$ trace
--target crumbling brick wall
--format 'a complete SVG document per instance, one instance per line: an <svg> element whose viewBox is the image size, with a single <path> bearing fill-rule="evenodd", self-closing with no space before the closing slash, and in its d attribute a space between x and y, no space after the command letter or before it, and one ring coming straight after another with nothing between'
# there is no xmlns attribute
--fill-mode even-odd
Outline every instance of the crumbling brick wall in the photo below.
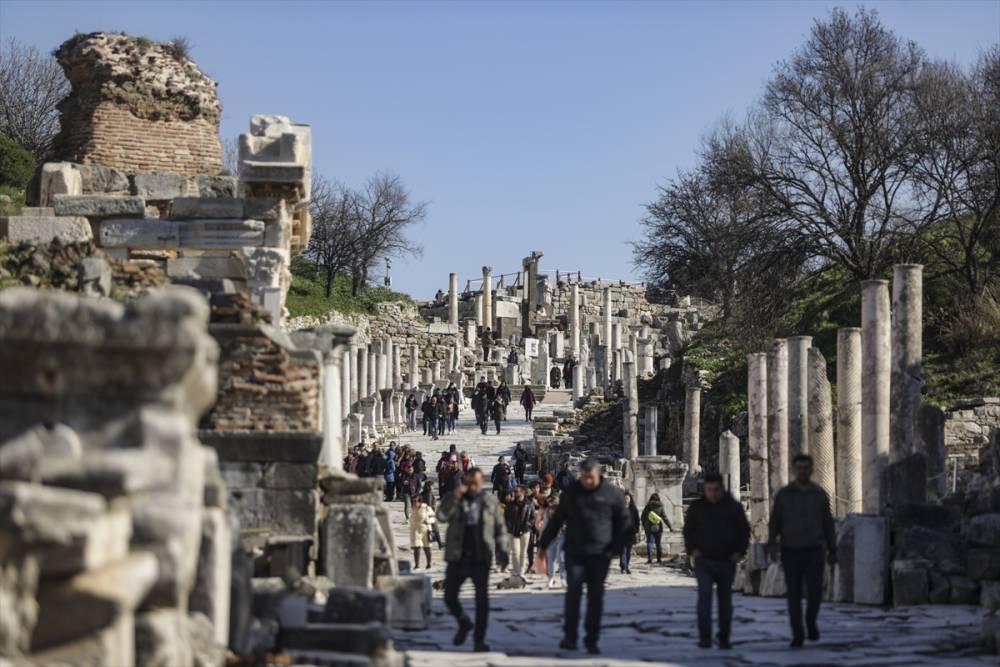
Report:
<svg viewBox="0 0 1000 667"><path fill-rule="evenodd" d="M216 83L208 77L179 48L121 34L92 33L78 35L61 44L55 55L71 83L73 91L59 104L61 132L55 144L59 159L82 163L96 163L120 169L128 173L164 171L189 175L218 173L222 168L221 147L218 131L222 107L216 93Z"/></svg>

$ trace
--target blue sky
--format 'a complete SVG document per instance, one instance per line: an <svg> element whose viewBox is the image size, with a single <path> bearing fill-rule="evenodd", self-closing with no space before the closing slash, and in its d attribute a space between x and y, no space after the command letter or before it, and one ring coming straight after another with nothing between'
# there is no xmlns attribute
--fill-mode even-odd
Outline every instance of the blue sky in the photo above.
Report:
<svg viewBox="0 0 1000 667"><path fill-rule="evenodd" d="M460 282L480 276L482 264L492 264L496 273L516 270L532 248L544 251L542 269L580 270L592 277L635 279L628 242L639 235L638 218L658 183L691 163L700 135L725 113L739 118L759 94L773 64L801 45L813 21L841 2L524 3L120 2L54 2L0 1L0 35L50 50L77 31L120 30L164 41L182 34L193 44L192 57L217 81L224 108L222 136L232 138L244 130L252 113L284 114L313 126L315 169L330 178L357 185L377 169L398 172L417 199L430 201L428 222L416 232L426 249L422 259L395 262L393 286L421 298L447 287L447 272L459 271ZM1000 1L975 2L868 2L897 33L919 43L932 55L965 63L1000 38Z"/></svg>

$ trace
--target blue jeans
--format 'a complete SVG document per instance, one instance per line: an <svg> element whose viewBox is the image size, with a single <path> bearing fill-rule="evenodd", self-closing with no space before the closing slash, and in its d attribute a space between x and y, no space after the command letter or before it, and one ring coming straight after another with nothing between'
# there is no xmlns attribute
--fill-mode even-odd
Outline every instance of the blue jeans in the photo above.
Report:
<svg viewBox="0 0 1000 667"><path fill-rule="evenodd" d="M435 418L427 421L428 429L428 435L435 438L438 434L438 420Z"/></svg>
<svg viewBox="0 0 1000 667"><path fill-rule="evenodd" d="M448 413L448 419L447 423L449 432L453 432L455 428L457 416L453 413Z"/></svg>
<svg viewBox="0 0 1000 667"><path fill-rule="evenodd" d="M633 545L632 544L628 544L623 547L619 561L621 571L624 572L630 569L630 563Z"/></svg>
<svg viewBox="0 0 1000 667"><path fill-rule="evenodd" d="M657 562L661 562L662 558L662 549L661 544L662 534L662 530L658 532L646 532L646 536L647 554L648 562L652 562L654 547L655 545L655 549Z"/></svg>
<svg viewBox="0 0 1000 667"><path fill-rule="evenodd" d="M565 579L566 565L565 567L563 545L565 537L559 535L549 546L547 552L547 575L550 580L554 578L556 565L559 561L559 573L561 579Z"/></svg>
<svg viewBox="0 0 1000 667"><path fill-rule="evenodd" d="M729 642L732 620L732 587L735 575L736 564L729 560L710 560L703 557L695 560L694 571L698 587L698 595L697 612L700 641L710 641L711 635L712 590L714 585L717 593L718 607L719 641Z"/></svg>
<svg viewBox="0 0 1000 667"><path fill-rule="evenodd" d="M603 608L604 586L610 562L606 556L585 556L566 554L565 559L567 578L567 588L564 611L564 637L574 643L578 636L580 606L584 584L587 588L587 607L585 621L585 644L598 644Z"/></svg>

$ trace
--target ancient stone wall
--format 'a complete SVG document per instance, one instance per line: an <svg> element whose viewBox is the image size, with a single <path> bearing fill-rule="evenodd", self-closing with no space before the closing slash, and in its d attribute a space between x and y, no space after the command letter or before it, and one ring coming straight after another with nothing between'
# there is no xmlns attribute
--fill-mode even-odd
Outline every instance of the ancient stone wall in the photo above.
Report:
<svg viewBox="0 0 1000 667"><path fill-rule="evenodd" d="M946 456L961 456L961 466L978 464L981 449L991 442L991 438L1000 438L1000 398L994 397L967 399L959 402L949 411L945 413L944 435Z"/></svg>

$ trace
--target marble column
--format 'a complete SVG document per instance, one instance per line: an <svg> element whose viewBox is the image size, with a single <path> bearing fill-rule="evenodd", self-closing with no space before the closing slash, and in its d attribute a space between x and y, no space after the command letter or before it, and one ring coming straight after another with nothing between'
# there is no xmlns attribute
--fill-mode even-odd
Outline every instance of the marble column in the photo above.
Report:
<svg viewBox="0 0 1000 667"><path fill-rule="evenodd" d="M493 314L492 297L492 267L483 265L482 270L483 279L482 296L482 313L483 325L492 329L493 325L492 312Z"/></svg>
<svg viewBox="0 0 1000 667"><path fill-rule="evenodd" d="M458 326L459 322L458 309L458 278L456 273L449 273L449 291L448 295L449 313L449 323L453 326Z"/></svg>
<svg viewBox="0 0 1000 667"><path fill-rule="evenodd" d="M356 344L351 344L349 348L350 358L350 368L351 388L350 403L352 407L361 397L361 389L359 381L359 369L358 365L359 353L359 346Z"/></svg>
<svg viewBox="0 0 1000 667"><path fill-rule="evenodd" d="M921 402L922 376L922 264L901 264L893 266L891 333L891 347L892 365L891 369L890 430L890 461L898 461L916 452L915 427Z"/></svg>
<svg viewBox="0 0 1000 667"><path fill-rule="evenodd" d="M888 285L886 280L862 280L862 338L861 342L862 362L862 386L861 391L862 413L862 439L863 509L865 513L878 514L881 508L881 476L889 457L890 443L890 420L889 416L891 365L890 322L891 318Z"/></svg>
<svg viewBox="0 0 1000 667"><path fill-rule="evenodd" d="M623 354L621 350L613 349L612 352L612 384L616 383L622 380L622 374Z"/></svg>
<svg viewBox="0 0 1000 667"><path fill-rule="evenodd" d="M608 360L608 352L609 346L602 344L594 347L593 353L595 373L599 384L602 388L606 397L610 395L610 376Z"/></svg>
<svg viewBox="0 0 1000 667"><path fill-rule="evenodd" d="M638 394L635 364L630 361L622 363L624 377L623 384L625 395L625 399L623 403L623 444L625 459L634 460L639 457L638 431Z"/></svg>
<svg viewBox="0 0 1000 667"><path fill-rule="evenodd" d="M368 390L368 395L373 395L377 393L379 389L377 376L378 364L378 355L375 350L375 344L373 343L368 346L368 364L367 368L368 374L367 384Z"/></svg>
<svg viewBox="0 0 1000 667"><path fill-rule="evenodd" d="M408 384L411 389L417 386L421 382L419 364L419 347L415 344L411 344L410 348L409 363L409 373Z"/></svg>
<svg viewBox="0 0 1000 667"><path fill-rule="evenodd" d="M580 401L582 399L584 391L584 369L582 365L578 364L572 368L572 383L573 381L572 393L574 402Z"/></svg>
<svg viewBox="0 0 1000 667"><path fill-rule="evenodd" d="M837 346L837 418L836 441L837 516L862 512L862 435L861 430L862 418L861 395L861 328L850 327L838 329Z"/></svg>
<svg viewBox="0 0 1000 667"><path fill-rule="evenodd" d="M736 501L740 501L741 497L740 487L741 481L740 439L730 431L726 430L720 435L719 444L719 471L723 478L725 487Z"/></svg>
<svg viewBox="0 0 1000 667"><path fill-rule="evenodd" d="M808 451L813 458L814 466L813 481L827 492L831 511L835 511L836 479L831 388L827 375L827 363L819 348L810 347L808 351Z"/></svg>
<svg viewBox="0 0 1000 667"><path fill-rule="evenodd" d="M697 386L689 386L686 388L685 401L683 455L684 462L688 464L688 475L695 475L701 471L700 460L700 408L701 388Z"/></svg>
<svg viewBox="0 0 1000 667"><path fill-rule="evenodd" d="M369 377L368 368L369 359L367 345L360 345L357 351L358 381L357 383L358 387L359 401L364 398L370 395L368 381Z"/></svg>
<svg viewBox="0 0 1000 667"><path fill-rule="evenodd" d="M772 498L788 481L789 458L788 453L788 425L787 412L788 364L787 341L783 339L773 339L769 345L767 355L767 376L768 384L767 407L767 426L769 469L769 488Z"/></svg>
<svg viewBox="0 0 1000 667"><path fill-rule="evenodd" d="M342 421L351 412L352 398L353 391L352 360L354 356L352 353L352 346L345 346L342 352L341 373L341 415Z"/></svg>
<svg viewBox="0 0 1000 667"><path fill-rule="evenodd" d="M647 456L653 456L657 455L658 406L654 403L646 406L645 409L643 448L643 454Z"/></svg>
<svg viewBox="0 0 1000 667"><path fill-rule="evenodd" d="M403 390L401 359L401 345L393 345L392 367L393 389L399 390Z"/></svg>
<svg viewBox="0 0 1000 667"><path fill-rule="evenodd" d="M571 287L571 297L569 325L570 327L570 354L575 360L580 360L581 344L580 317L580 295L578 283L573 283Z"/></svg>
<svg viewBox="0 0 1000 667"><path fill-rule="evenodd" d="M483 297L481 294L474 297L475 323L477 327L484 327L483 308Z"/></svg>
<svg viewBox="0 0 1000 667"><path fill-rule="evenodd" d="M389 389L393 388L393 368L392 364L393 358L393 354L395 346L391 336L386 335L383 341L383 351L386 356L386 364L385 371L384 388Z"/></svg>
<svg viewBox="0 0 1000 667"><path fill-rule="evenodd" d="M655 374L654 361L654 345L652 337L647 337L639 340L640 348L640 356L642 363L641 373L646 376L651 376Z"/></svg>
<svg viewBox="0 0 1000 667"><path fill-rule="evenodd" d="M434 360L431 364L431 374L432 382L437 383L441 378L441 364L440 360Z"/></svg>
<svg viewBox="0 0 1000 667"><path fill-rule="evenodd" d="M808 376L809 366L808 351L812 345L812 336L793 336L788 338L788 423L789 463L797 453L808 453L809 430L808 423Z"/></svg>
<svg viewBox="0 0 1000 667"><path fill-rule="evenodd" d="M748 455L750 482L750 519L753 543L767 542L768 537L768 525L770 504L767 420L767 353L750 353L748 357Z"/></svg>
<svg viewBox="0 0 1000 667"><path fill-rule="evenodd" d="M602 343L606 346L612 346L612 310L611 287L603 287L603 308L602 310L603 322Z"/></svg>
<svg viewBox="0 0 1000 667"><path fill-rule="evenodd" d="M611 331L611 346L613 350L622 350L622 325L616 322L612 324Z"/></svg>
<svg viewBox="0 0 1000 667"><path fill-rule="evenodd" d="M478 322L471 320L466 320L465 337L465 346L473 350L476 348L476 329Z"/></svg>
<svg viewBox="0 0 1000 667"><path fill-rule="evenodd" d="M385 351L378 351L374 353L376 365L376 369L375 373L376 377L376 391L380 391L386 389L386 382L388 367ZM381 346L378 346L381 350L385 348Z"/></svg>

